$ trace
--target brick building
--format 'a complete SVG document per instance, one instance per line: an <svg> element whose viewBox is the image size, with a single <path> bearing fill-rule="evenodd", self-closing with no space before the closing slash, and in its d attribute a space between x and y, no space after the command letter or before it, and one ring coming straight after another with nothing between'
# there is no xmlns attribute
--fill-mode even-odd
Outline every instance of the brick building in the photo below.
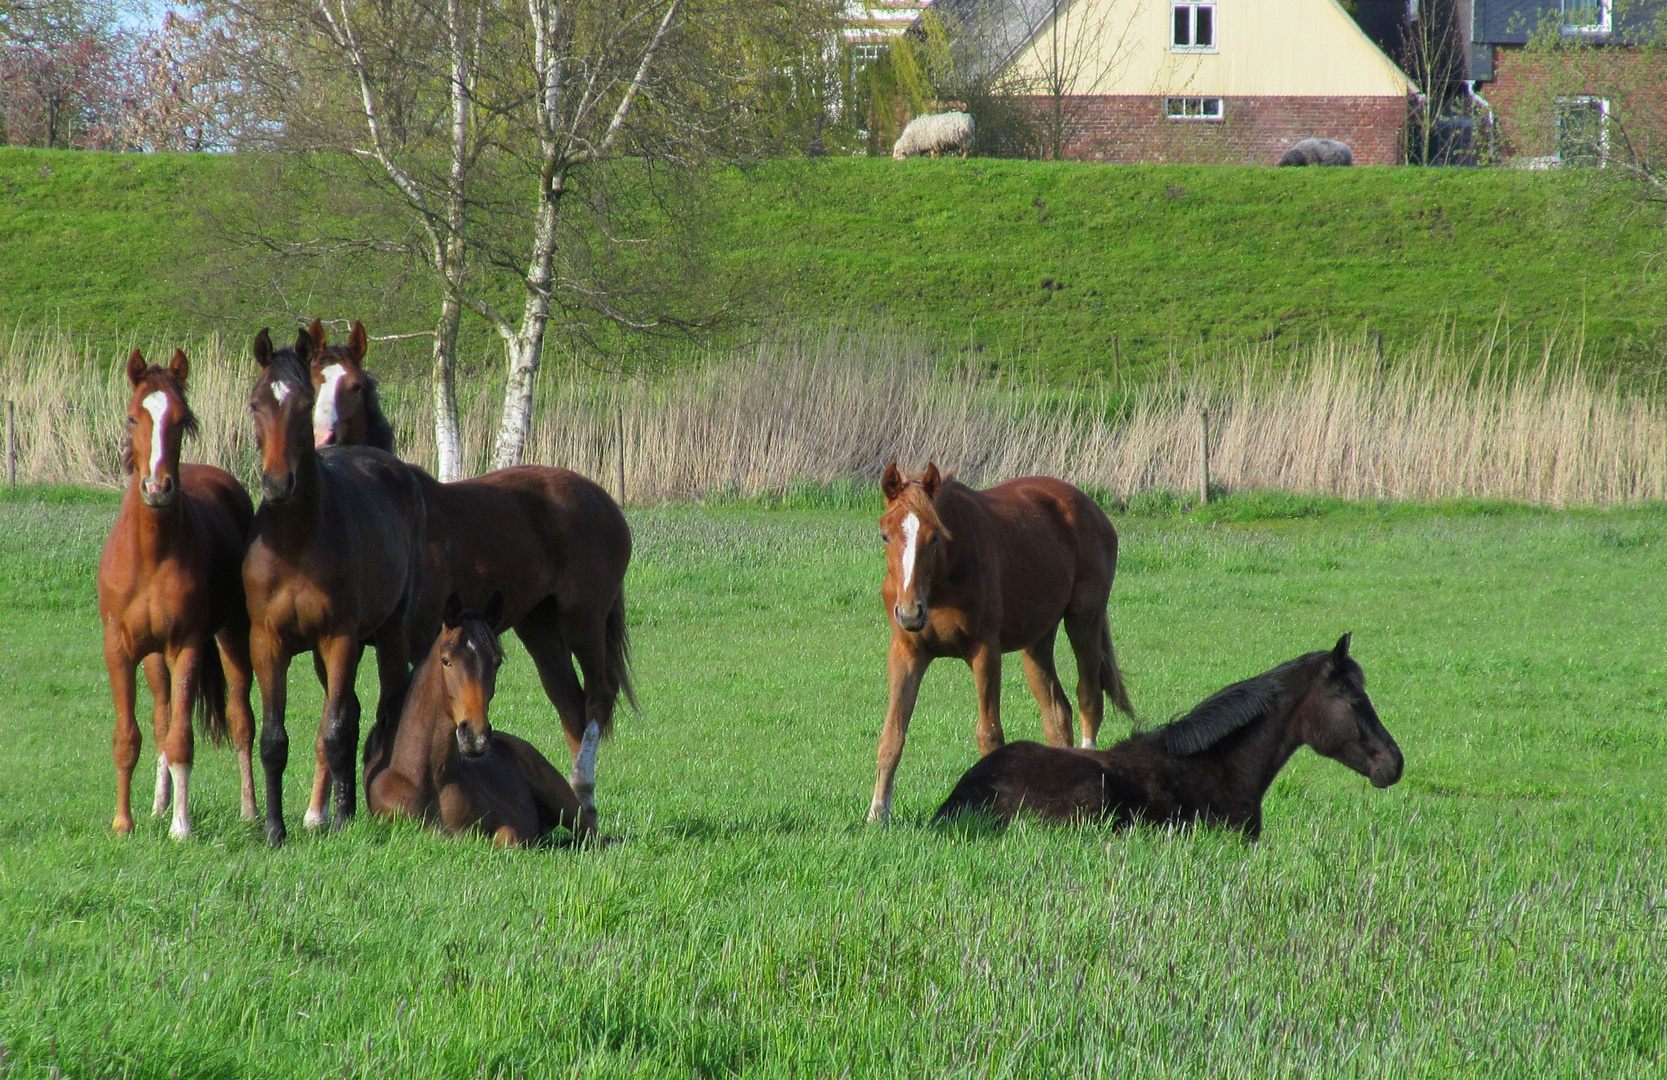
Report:
<svg viewBox="0 0 1667 1080"><path fill-rule="evenodd" d="M973 51L1010 83L1023 86L1044 134L1044 156L1119 162L1201 162L1275 164L1286 149L1309 136L1347 141L1359 166L1403 162L1409 96L1417 87L1335 0L1000 0L939 0L933 5L957 24Z"/></svg>

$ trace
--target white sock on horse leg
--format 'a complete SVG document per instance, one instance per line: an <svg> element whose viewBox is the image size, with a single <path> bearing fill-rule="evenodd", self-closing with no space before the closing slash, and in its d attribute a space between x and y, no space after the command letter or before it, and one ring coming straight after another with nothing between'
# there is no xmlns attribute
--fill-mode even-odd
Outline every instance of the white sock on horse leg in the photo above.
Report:
<svg viewBox="0 0 1667 1080"><path fill-rule="evenodd" d="M173 794L174 817L169 834L176 840L185 840L191 836L191 828L188 813L188 785L191 768L190 764L175 764L168 767L172 782Z"/></svg>
<svg viewBox="0 0 1667 1080"><path fill-rule="evenodd" d="M171 798L171 788L169 767L166 755L159 752L158 759L155 793L153 804L153 816L160 816L168 809Z"/></svg>

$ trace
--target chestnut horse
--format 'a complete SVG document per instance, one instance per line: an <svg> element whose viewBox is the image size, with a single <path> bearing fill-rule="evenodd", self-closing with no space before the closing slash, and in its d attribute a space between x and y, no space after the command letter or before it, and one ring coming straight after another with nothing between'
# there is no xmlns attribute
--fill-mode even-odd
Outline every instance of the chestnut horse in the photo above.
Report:
<svg viewBox="0 0 1667 1080"><path fill-rule="evenodd" d="M411 817L433 822L450 836L472 830L492 837L499 845L514 846L546 840L560 826L583 838L595 832L584 825L580 803L571 786L537 749L526 741L493 728L487 717L503 655L495 628L504 611L502 596L494 593L483 614L464 610L458 594L452 592L443 609L443 628L427 656L414 671L386 767L367 779L366 794L370 811L380 817Z"/></svg>
<svg viewBox="0 0 1667 1080"><path fill-rule="evenodd" d="M1349 655L1350 635L1344 634L1333 650L1310 653L1217 692L1182 718L1159 729L1136 734L1104 751L1047 747L1029 741L1011 744L977 762L962 778L933 820L943 820L967 811L984 811L1009 820L1024 811L1052 820L1110 819L1123 828L1134 823L1215 824L1241 830L1253 840L1262 832L1262 801L1274 778L1299 747L1306 745L1368 777L1375 787L1386 788L1401 779L1403 754L1380 721L1365 690L1363 670Z"/></svg>
<svg viewBox="0 0 1667 1080"><path fill-rule="evenodd" d="M426 648L435 629L423 627L418 610L427 517L417 474L389 453L366 447L314 448L312 434L314 392L307 366L315 341L304 329L294 349L275 350L266 329L254 342L254 356L261 369L250 400L261 456L263 497L242 571L251 625L251 653L263 696L261 753L267 788L266 834L274 844L283 842L282 777L289 751L285 721L288 667L294 654L316 649L328 684L319 737L334 786L337 825L350 821L355 809L358 710L352 690L366 639L376 645L380 691L376 723L365 745L368 759L384 748L402 700L413 646Z"/></svg>
<svg viewBox="0 0 1667 1080"><path fill-rule="evenodd" d="M573 760L574 785L584 810L587 829L595 827L594 779L597 742L609 734L620 693L634 706L623 585L632 549L631 530L620 508L603 488L578 473L558 468L524 465L493 471L477 478L442 484L417 468L428 513L428 578L458 591L464 604L478 609L495 592L504 598L505 625L512 626L537 667L546 694L559 715ZM321 395L334 385L338 398L332 426L315 425L315 440L352 444L361 433L388 429L374 394L342 394L345 388L375 384L362 367L366 337L357 321L348 348L324 345L321 321L310 329L321 347L312 354L313 381ZM322 761L316 774L314 808L321 811L325 787ZM425 595L444 594L425 584Z"/></svg>
<svg viewBox="0 0 1667 1080"><path fill-rule="evenodd" d="M142 740L135 716L135 668L142 660L153 699L153 731L159 752L154 814L160 816L173 803L172 837L185 840L191 833L187 792L194 759L192 711L215 742L229 729L239 758L242 818L256 818L251 759L253 724L247 616L240 570L254 509L237 479L217 467L180 463L182 438L197 427L184 393L190 365L183 351L176 350L168 369L149 365L135 348L126 365L131 388L121 460L129 479L118 515L103 549L96 581L105 655L117 716L114 745L118 799L112 828L123 835L132 832L131 783Z"/></svg>
<svg viewBox="0 0 1667 1080"><path fill-rule="evenodd" d="M887 508L879 520L888 560L882 595L893 629L889 655L889 704L879 744L877 777L868 821L889 819L895 775L921 680L935 657L958 657L971 666L979 703L977 738L980 754L989 754L1005 743L999 715L1002 653L1022 650L1027 680L1041 708L1045 737L1056 745L1071 745L1070 708L1053 663L1055 637L1062 622L1078 663L1077 697L1082 746L1093 747L1103 718L1103 694L1127 714L1133 714L1110 638L1107 604L1115 573L1118 545L1115 529L1094 501L1072 485L1050 477L1022 477L979 492L941 475L933 463L919 479L906 479L893 462L881 480Z"/></svg>

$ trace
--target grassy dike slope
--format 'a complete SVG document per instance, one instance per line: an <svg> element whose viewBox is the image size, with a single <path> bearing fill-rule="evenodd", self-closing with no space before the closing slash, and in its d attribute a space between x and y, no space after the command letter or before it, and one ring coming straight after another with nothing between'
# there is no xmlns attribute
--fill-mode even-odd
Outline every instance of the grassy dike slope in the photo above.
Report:
<svg viewBox="0 0 1667 1080"><path fill-rule="evenodd" d="M1161 166L1121 167L1006 161L825 159L780 162L718 179L710 227L712 267L766 312L809 318L840 311L919 324L959 342L972 339L1008 361L1022 357L1056 373L1110 369L1114 333L1125 368L1167 364L1173 355L1228 345L1306 340L1325 328L1352 333L1369 324L1394 344L1455 327L1463 341L1483 340L1500 320L1516 340L1585 334L1587 362L1654 373L1663 354L1667 290L1656 271L1664 238L1660 216L1594 174L1398 169L1312 170ZM210 155L117 155L3 149L0 160L0 325L53 323L101 339L284 322L278 289L328 315L361 314L386 329L423 330L431 317L421 288L366 267L304 280L304 270L268 275L260 254L217 252L199 211L232 203L260 182L235 159Z"/></svg>

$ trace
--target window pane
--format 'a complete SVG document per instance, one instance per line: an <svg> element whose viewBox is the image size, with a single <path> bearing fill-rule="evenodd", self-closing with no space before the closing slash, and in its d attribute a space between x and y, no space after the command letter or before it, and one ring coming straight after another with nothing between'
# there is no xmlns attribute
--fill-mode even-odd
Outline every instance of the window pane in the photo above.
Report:
<svg viewBox="0 0 1667 1080"><path fill-rule="evenodd" d="M1173 46L1188 46L1192 45L1191 28L1191 7L1184 5L1178 5L1173 8Z"/></svg>
<svg viewBox="0 0 1667 1080"><path fill-rule="evenodd" d="M1214 46L1213 14L1214 10L1213 6L1201 6L1196 8L1196 30L1194 44L1198 46Z"/></svg>
<svg viewBox="0 0 1667 1080"><path fill-rule="evenodd" d="M1592 99L1577 99L1557 102L1557 157L1566 164L1594 166L1603 162L1605 112L1601 101Z"/></svg>
<svg viewBox="0 0 1667 1080"><path fill-rule="evenodd" d="M1222 99L1218 98L1210 98L1203 101L1202 115L1209 117L1220 117L1222 114Z"/></svg>

